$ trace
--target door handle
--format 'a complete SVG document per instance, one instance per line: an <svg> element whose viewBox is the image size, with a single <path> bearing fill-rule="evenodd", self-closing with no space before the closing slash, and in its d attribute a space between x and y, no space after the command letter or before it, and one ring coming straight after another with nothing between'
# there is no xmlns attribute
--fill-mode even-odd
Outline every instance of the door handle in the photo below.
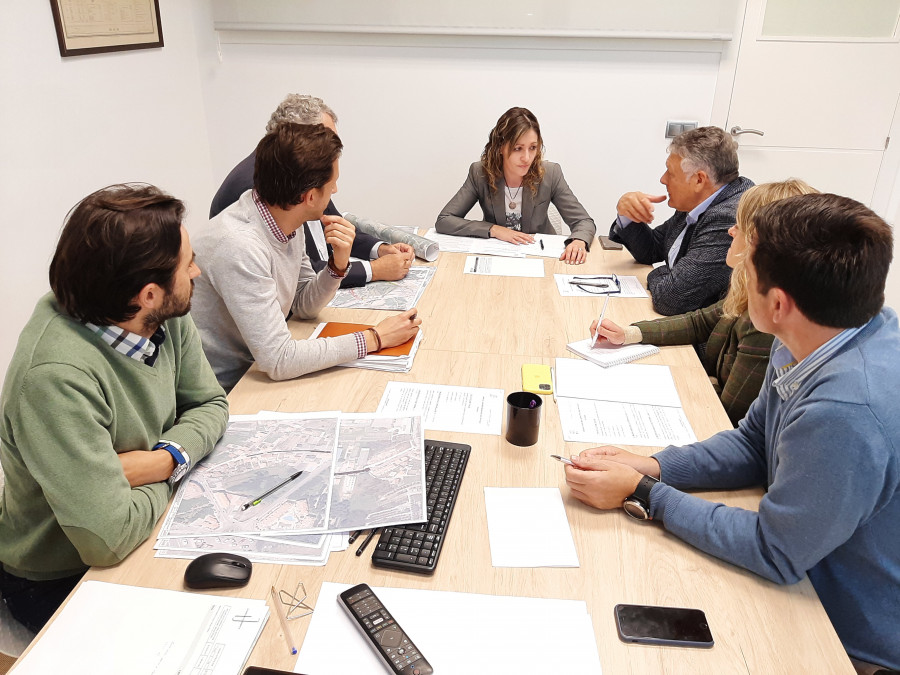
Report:
<svg viewBox="0 0 900 675"><path fill-rule="evenodd" d="M733 126L730 131L731 135L736 136L743 134L753 134L761 136L764 136L764 131L755 129L743 129L739 126Z"/></svg>

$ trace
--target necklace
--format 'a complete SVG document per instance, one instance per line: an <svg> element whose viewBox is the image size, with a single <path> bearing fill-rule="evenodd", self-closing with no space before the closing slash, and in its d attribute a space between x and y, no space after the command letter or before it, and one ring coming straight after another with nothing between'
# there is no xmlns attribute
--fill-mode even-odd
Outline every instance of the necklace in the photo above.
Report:
<svg viewBox="0 0 900 675"><path fill-rule="evenodd" d="M521 184L516 190L515 195L511 194L510 188L506 185L505 189L509 198L509 203L508 205L511 210L515 209L517 205L517 198L522 188Z"/></svg>

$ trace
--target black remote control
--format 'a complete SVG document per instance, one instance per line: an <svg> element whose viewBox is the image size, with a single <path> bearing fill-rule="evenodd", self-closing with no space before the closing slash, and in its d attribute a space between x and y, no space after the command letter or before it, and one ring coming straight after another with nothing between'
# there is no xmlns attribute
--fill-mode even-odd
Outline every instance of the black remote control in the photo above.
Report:
<svg viewBox="0 0 900 675"><path fill-rule="evenodd" d="M400 626L396 622L367 584L359 584L338 595L338 602L347 612L392 673L399 675L430 675L435 672Z"/></svg>

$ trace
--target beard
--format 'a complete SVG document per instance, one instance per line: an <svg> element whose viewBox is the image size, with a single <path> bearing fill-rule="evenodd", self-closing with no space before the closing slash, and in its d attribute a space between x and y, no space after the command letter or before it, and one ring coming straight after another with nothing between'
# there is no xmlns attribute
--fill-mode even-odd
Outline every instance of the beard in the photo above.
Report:
<svg viewBox="0 0 900 675"><path fill-rule="evenodd" d="M166 296L161 307L157 310L146 315L143 322L145 328L150 332L155 332L157 328L169 319L184 316L191 310L191 300L195 281L191 280L191 285L190 290L185 297L179 297L172 291L167 291Z"/></svg>

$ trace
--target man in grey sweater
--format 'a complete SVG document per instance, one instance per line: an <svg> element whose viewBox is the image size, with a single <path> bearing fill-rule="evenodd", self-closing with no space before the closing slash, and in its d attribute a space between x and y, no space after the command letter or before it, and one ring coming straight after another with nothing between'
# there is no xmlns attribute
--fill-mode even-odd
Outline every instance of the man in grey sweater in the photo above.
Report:
<svg viewBox="0 0 900 675"><path fill-rule="evenodd" d="M323 215L337 186L342 145L336 133L322 125L284 124L263 138L257 147L253 189L214 218L194 236L194 250L205 273L196 283L192 315L201 333L204 350L221 385L229 391L254 362L273 380L284 380L366 356L368 352L405 342L415 334L421 321L416 318L416 308L387 319L370 330L340 337L311 340L294 340L285 322L291 315L310 319L331 300L347 272L356 228L341 217ZM295 235L308 220L322 220L326 240L334 252L325 268L316 274L306 253L304 237Z"/></svg>

